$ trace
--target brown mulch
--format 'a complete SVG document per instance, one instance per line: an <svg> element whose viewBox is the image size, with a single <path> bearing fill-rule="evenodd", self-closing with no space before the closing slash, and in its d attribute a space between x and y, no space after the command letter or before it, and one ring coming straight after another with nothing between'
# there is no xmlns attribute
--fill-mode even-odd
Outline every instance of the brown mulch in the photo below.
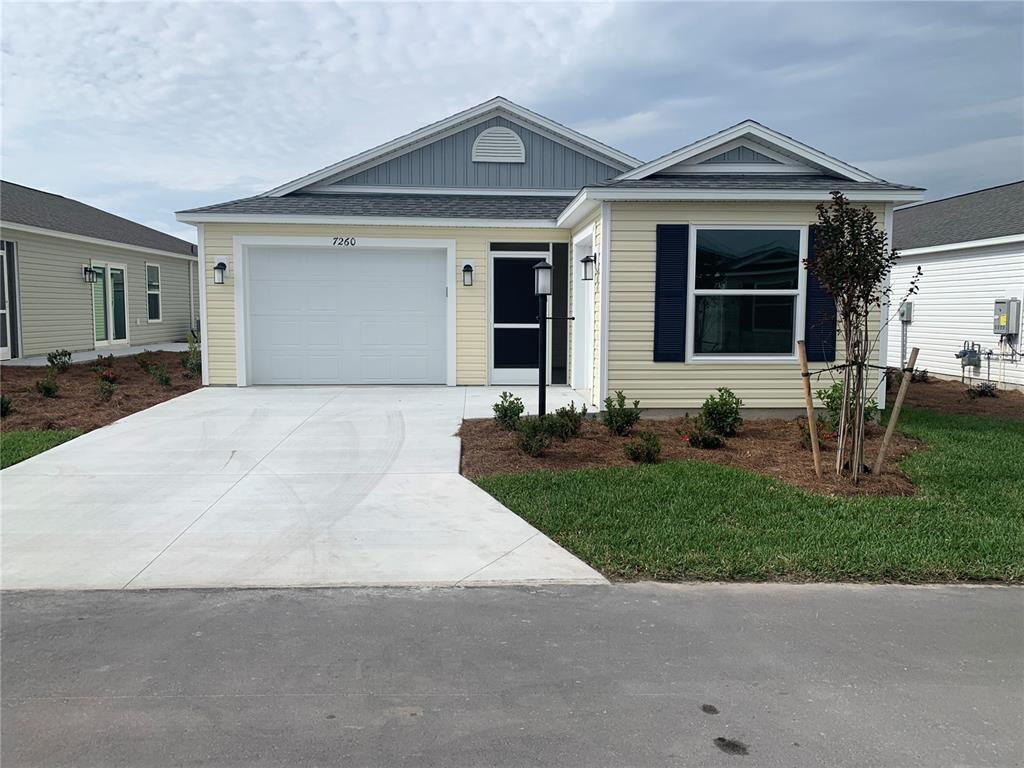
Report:
<svg viewBox="0 0 1024 768"><path fill-rule="evenodd" d="M904 401L904 407L926 409L961 415L982 416L1005 420L1024 421L1024 391L1016 390L998 390L997 398L983 397L971 400L965 393L969 385L955 381L941 380L932 378L925 382L911 382ZM891 406L895 399L899 387L890 385L887 389L887 403Z"/></svg>
<svg viewBox="0 0 1024 768"><path fill-rule="evenodd" d="M179 352L148 352L155 364L165 363L173 384L168 387L157 384L149 373L141 368L138 362L138 355L114 358L110 366L117 376L115 393L109 401L101 401L98 395L98 379L94 361L73 364L70 369L56 376L59 388L56 398L46 398L35 390L35 383L46 376L47 368L3 366L0 370L0 391L12 399L13 412L2 419L2 430L63 429L78 429L84 432L103 426L128 415L194 390L201 386L201 378L184 378Z"/></svg>
<svg viewBox="0 0 1024 768"><path fill-rule="evenodd" d="M659 436L662 448L661 460L699 460L738 467L764 474L813 492L831 495L914 495L914 484L897 468L897 463L909 453L926 447L921 443L896 432L886 458L886 471L880 476L867 475L857 487L846 478L838 478L828 469L834 462L835 441L828 442L823 448L824 477L820 480L815 477L811 451L802 447L800 420L767 419L745 421L736 436L727 439L724 447L715 451L691 448L677 430L686 432L691 422L684 418L662 420L641 420L635 431L647 430ZM581 435L564 443L554 439L542 457L534 458L523 454L514 443L514 435L499 428L493 419L465 420L459 433L462 440L461 473L470 478L499 473L521 473L546 469L561 470L635 465L624 455L623 445L633 438L612 436L599 421L588 419L584 424ZM883 430L876 425L868 425L866 449L869 461L873 462Z"/></svg>

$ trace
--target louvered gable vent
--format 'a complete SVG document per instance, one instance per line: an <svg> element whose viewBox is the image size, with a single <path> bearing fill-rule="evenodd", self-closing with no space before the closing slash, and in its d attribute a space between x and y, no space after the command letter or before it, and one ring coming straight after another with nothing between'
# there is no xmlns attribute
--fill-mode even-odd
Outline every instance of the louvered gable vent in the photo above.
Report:
<svg viewBox="0 0 1024 768"><path fill-rule="evenodd" d="M526 163L524 144L518 135L508 127L493 127L485 130L478 135L472 146L472 162L509 163Z"/></svg>

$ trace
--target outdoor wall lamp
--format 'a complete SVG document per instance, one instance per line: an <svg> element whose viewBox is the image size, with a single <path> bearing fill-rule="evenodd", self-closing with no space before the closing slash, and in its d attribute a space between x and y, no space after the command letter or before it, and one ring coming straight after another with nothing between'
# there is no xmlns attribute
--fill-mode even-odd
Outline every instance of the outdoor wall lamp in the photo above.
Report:
<svg viewBox="0 0 1024 768"><path fill-rule="evenodd" d="M214 271L214 283L218 285L224 284L224 278L227 267L225 262L221 261L216 264L213 269Z"/></svg>
<svg viewBox="0 0 1024 768"><path fill-rule="evenodd" d="M589 255L580 260L582 267L582 281L592 281L594 278L596 259L594 255Z"/></svg>
<svg viewBox="0 0 1024 768"><path fill-rule="evenodd" d="M462 269L462 273L463 285L470 288L473 284L473 266L469 263L465 263Z"/></svg>
<svg viewBox="0 0 1024 768"><path fill-rule="evenodd" d="M82 265L82 273L83 281L90 284L95 283L97 278L96 272L95 272L90 265Z"/></svg>

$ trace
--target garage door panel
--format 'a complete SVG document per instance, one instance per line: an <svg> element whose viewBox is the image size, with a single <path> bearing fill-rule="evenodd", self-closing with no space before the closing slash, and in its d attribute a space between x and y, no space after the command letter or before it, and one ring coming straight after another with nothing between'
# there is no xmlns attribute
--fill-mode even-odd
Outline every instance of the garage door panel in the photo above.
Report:
<svg viewBox="0 0 1024 768"><path fill-rule="evenodd" d="M339 251L280 249L251 249L247 263L250 372L253 383L283 384L288 383L332 384L347 383L446 383L446 255L444 251Z"/></svg>

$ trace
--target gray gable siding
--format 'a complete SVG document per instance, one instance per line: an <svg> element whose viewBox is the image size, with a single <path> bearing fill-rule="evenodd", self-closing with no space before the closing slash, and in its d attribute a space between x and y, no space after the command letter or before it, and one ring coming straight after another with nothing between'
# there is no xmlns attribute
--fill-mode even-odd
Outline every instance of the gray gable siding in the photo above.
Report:
<svg viewBox="0 0 1024 768"><path fill-rule="evenodd" d="M625 169L608 165L502 117L495 117L336 182L343 185L518 189L576 189L617 176ZM471 157L473 140L483 131L494 126L508 127L519 135L526 149L526 163L473 163Z"/></svg>
<svg viewBox="0 0 1024 768"><path fill-rule="evenodd" d="M734 163L750 163L779 164L777 161L761 153L744 146L740 146L718 155L701 162L701 164Z"/></svg>

